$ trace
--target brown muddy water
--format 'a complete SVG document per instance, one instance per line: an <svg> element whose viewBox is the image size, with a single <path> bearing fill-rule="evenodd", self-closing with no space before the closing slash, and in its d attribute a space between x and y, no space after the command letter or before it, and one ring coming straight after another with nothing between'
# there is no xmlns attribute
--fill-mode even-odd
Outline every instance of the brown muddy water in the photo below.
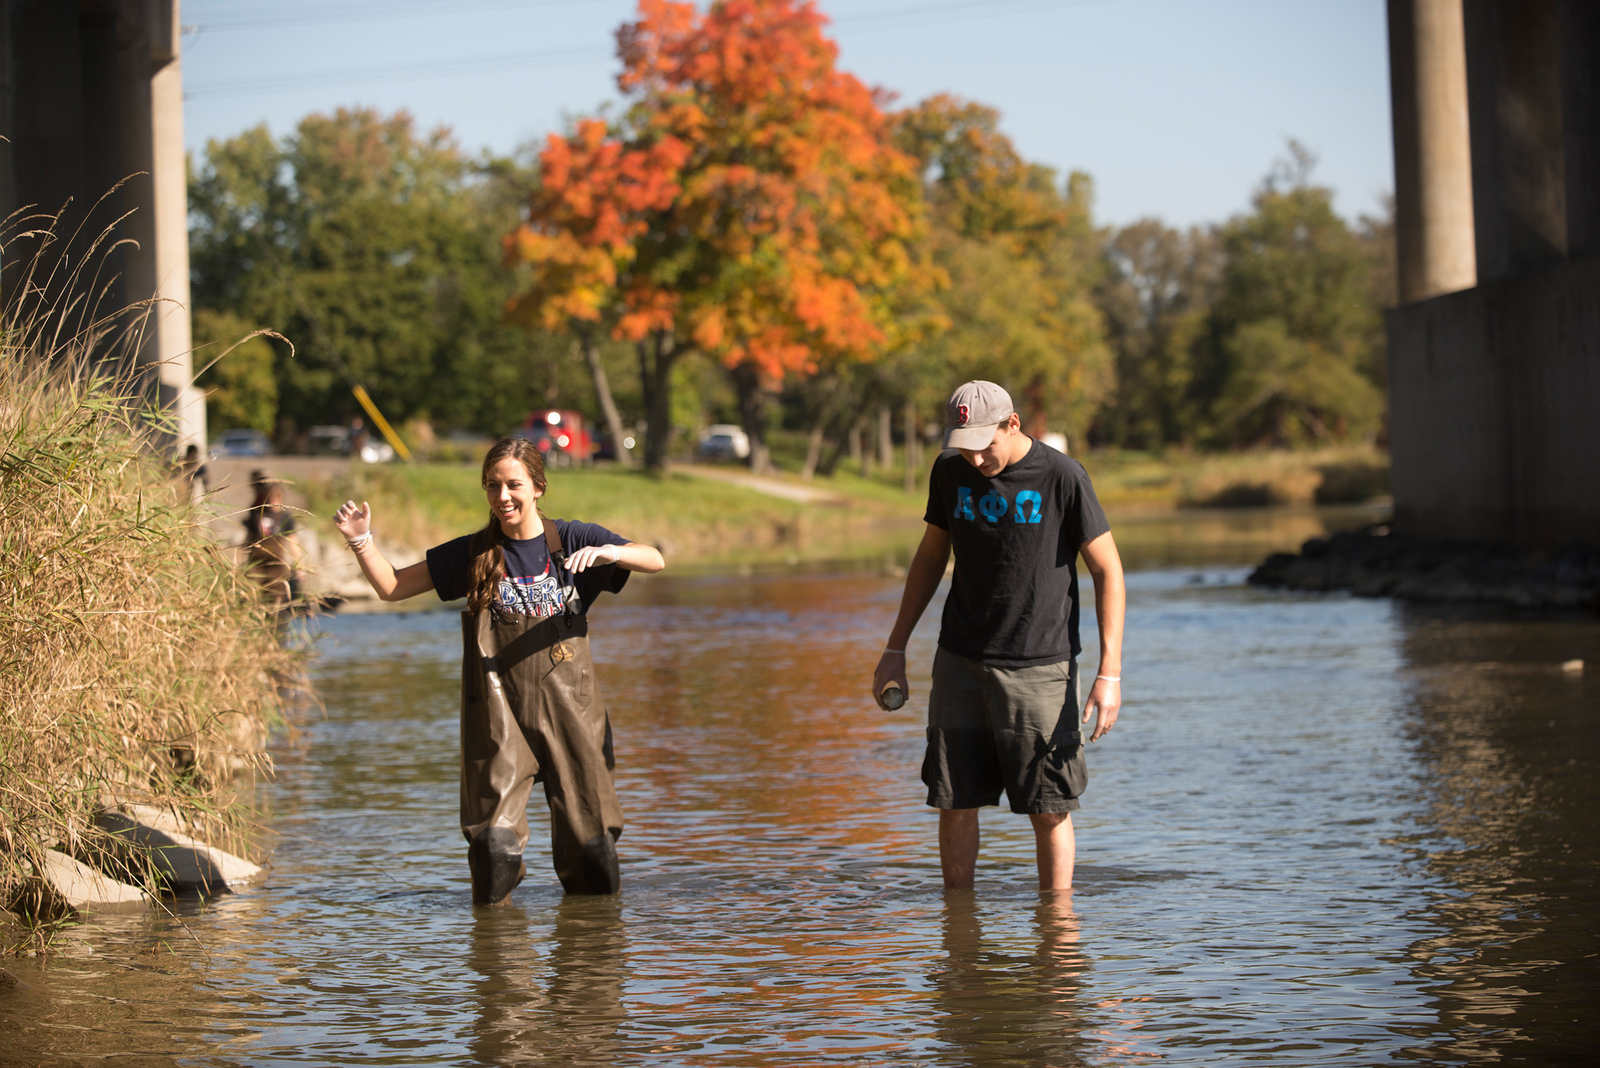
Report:
<svg viewBox="0 0 1600 1068"><path fill-rule="evenodd" d="M1131 575L1124 720L1091 751L1075 894L1043 900L1033 888L1031 840L1022 817L988 813L977 891L947 895L939 881L933 819L919 783L924 685L898 713L876 711L863 690L897 603L900 581L880 567L637 579L594 613L594 645L617 734L619 789L628 815L619 898L562 900L536 830L527 879L507 909L472 911L455 811L458 626L454 612L336 617L322 622L317 673L327 710L277 753L279 778L262 793L276 835L267 884L208 904L177 903L175 918L106 918L68 932L52 957L3 962L26 985L0 994L0 1064L275 1065L727 1064L1118 1065L1158 1060L1180 1064L1594 1063L1600 998L1600 789L1596 780L1600 621L1251 590L1233 561L1260 548L1125 528L1131 556L1150 566ZM912 642L912 663L925 679L936 631L937 604ZM1561 674L1557 662L1585 658L1589 674Z"/></svg>

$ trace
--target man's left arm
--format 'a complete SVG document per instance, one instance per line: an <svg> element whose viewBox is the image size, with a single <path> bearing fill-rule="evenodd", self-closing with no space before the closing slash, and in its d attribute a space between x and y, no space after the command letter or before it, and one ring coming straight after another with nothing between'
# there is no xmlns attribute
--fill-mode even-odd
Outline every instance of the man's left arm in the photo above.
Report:
<svg viewBox="0 0 1600 1068"><path fill-rule="evenodd" d="M1082 722L1087 724L1094 709L1098 711L1098 719L1090 741L1097 741L1108 732L1117 720L1122 701L1121 676L1122 661L1121 654L1126 602L1123 568L1112 534L1108 531L1081 546L1080 553L1094 582L1096 611L1100 643L1100 660L1096 678L1082 712Z"/></svg>

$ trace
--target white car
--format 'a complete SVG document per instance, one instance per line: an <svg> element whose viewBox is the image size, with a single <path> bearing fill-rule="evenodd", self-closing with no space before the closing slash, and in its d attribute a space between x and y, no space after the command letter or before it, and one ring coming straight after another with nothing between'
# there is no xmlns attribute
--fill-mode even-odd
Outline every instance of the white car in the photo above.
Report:
<svg viewBox="0 0 1600 1068"><path fill-rule="evenodd" d="M698 450L701 456L708 459L714 459L728 457L745 460L750 454L750 445L748 437L740 426L728 424L714 424L709 426L699 439Z"/></svg>

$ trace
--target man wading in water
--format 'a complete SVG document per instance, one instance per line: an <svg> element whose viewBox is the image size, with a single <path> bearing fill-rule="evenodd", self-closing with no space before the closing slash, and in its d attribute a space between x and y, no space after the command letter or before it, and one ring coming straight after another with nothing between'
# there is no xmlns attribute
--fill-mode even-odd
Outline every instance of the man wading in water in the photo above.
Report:
<svg viewBox="0 0 1600 1068"><path fill-rule="evenodd" d="M924 536L909 568L901 608L874 676L873 692L881 707L889 686L909 694L905 654L908 639L935 592L954 548L955 574L944 609L930 692L927 748L922 772L930 806L940 809L939 844L944 883L950 889L972 888L979 843L978 808L998 804L1003 789L1015 813L1028 814L1034 828L1041 890L1071 889L1076 845L1071 816L1087 783L1078 700L1079 610L1075 558L1081 554L1094 580L1101 650L1099 670L1081 714L1082 725L1098 712L1091 742L1104 736L1116 722L1121 702L1121 644L1126 599L1120 557L1087 474L1079 463L1022 433L1009 394L994 383L975 380L956 389L947 406L946 450L933 464Z"/></svg>
<svg viewBox="0 0 1600 1068"><path fill-rule="evenodd" d="M522 857L529 835L526 809L533 782L542 780L551 813L553 864L567 893L608 894L618 891L620 879L614 843L622 831L622 813L614 791L611 731L589 653L586 610L602 591L620 592L630 571L659 572L665 564L656 548L630 542L595 524L544 519L536 507L547 486L543 457L531 440L503 438L490 449L481 468L490 517L482 530L429 549L426 560L397 571L374 546L369 505L347 501L334 516L370 584L384 601L397 601L435 589L442 600L468 599L463 625L461 817L475 904L501 904L526 873Z"/></svg>

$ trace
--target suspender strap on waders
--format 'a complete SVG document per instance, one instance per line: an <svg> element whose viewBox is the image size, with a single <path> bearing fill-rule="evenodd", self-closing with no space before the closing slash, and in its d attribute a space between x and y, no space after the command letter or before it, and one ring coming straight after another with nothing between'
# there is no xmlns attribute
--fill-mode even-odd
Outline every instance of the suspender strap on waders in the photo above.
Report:
<svg viewBox="0 0 1600 1068"><path fill-rule="evenodd" d="M563 613L565 621L570 627L575 613L567 592L569 588L565 578L571 577L567 567L567 558L557 524L548 518L542 518L547 551L552 559L560 569L561 573L558 577L563 593Z"/></svg>

